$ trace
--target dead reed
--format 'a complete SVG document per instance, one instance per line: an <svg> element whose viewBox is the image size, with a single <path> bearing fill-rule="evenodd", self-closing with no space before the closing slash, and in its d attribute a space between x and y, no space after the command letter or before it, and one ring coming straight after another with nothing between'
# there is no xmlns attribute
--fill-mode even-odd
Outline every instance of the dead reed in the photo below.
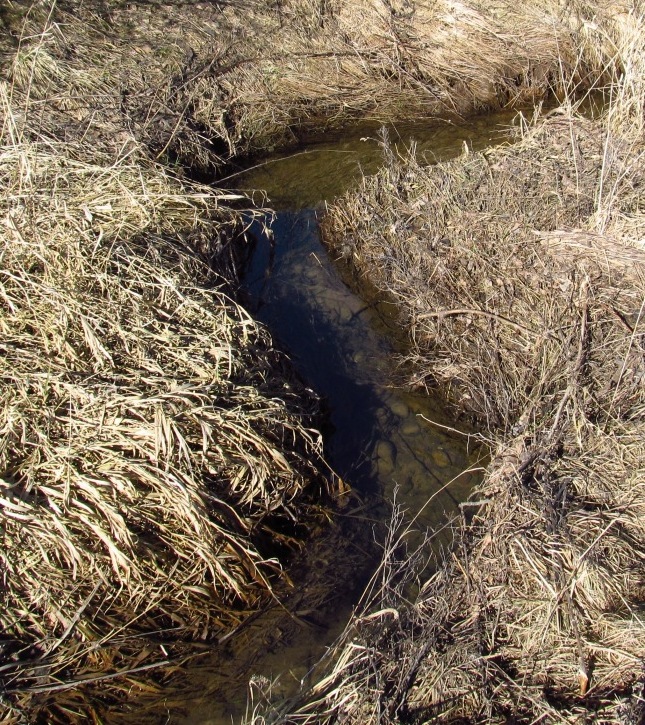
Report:
<svg viewBox="0 0 645 725"><path fill-rule="evenodd" d="M336 654L338 663L287 718L297 722L567 722L640 723L644 715L642 700L645 648L643 560L645 556L644 494L645 448L645 258L641 191L645 177L641 77L643 11L635 6L624 36L613 37L621 52L607 113L601 121L588 121L566 106L533 124L520 125L518 144L428 167L413 157L398 160L385 145L386 168L330 208L325 224L328 241L398 303L410 329L412 385L443 388L460 411L478 421L494 455L467 522L458 530L455 551L423 586L417 601L393 608L406 627L350 632Z"/></svg>
<svg viewBox="0 0 645 725"><path fill-rule="evenodd" d="M275 144L293 142L307 133L346 126L348 122L368 119L385 121L434 117L459 118L472 113L536 102L551 92L601 82L605 59L580 51L579 32L588 19L616 12L615 6L589 8L545 2L520 7L512 3L432 3L418 4L361 0L318 3L305 1L282 4L277 16L264 18L273 41L258 37L257 53L250 60L242 43L236 47L226 73L217 79L221 97L227 99L230 116L238 130L233 134L247 149L256 150ZM206 124L211 107L199 106L199 116Z"/></svg>

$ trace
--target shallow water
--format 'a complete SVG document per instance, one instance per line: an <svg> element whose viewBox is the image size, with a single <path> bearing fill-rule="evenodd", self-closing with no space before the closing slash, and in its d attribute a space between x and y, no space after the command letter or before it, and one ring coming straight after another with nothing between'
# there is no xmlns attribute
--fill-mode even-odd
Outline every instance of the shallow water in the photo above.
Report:
<svg viewBox="0 0 645 725"><path fill-rule="evenodd" d="M364 300L344 283L345 271L331 261L319 238L318 217L325 204L354 186L363 174L375 173L383 163L383 146L376 124L281 155L275 155L230 178L237 188L253 195L257 203L276 210L268 237L257 222L249 230L253 242L243 278L242 294L249 309L270 328L277 344L288 353L301 376L323 399L329 414L324 437L327 460L356 493L331 524L314 533L291 573L296 586L260 616L251 618L242 632L215 649L195 672L196 696L191 702L168 703L168 722L215 724L241 722L248 711L247 694L257 695L250 707L263 698L258 688L248 688L249 678L259 678L273 703L318 680L313 666L343 629L379 559L374 537L387 521L388 508L373 501L397 499L420 530L431 531L437 547L451 543L446 524L481 476L482 451L470 446L468 433L451 430L454 423L440 401L397 387L397 355L406 338L389 301L363 289ZM407 155L412 147L424 162L440 161L512 140L511 122L520 123L517 111L484 116L461 125L441 121L389 126L388 136L392 152ZM599 94L588 97L579 108L586 116L601 114L605 101ZM174 714L187 711L186 719Z"/></svg>
<svg viewBox="0 0 645 725"><path fill-rule="evenodd" d="M348 190L365 173L376 172L383 162L382 138L377 126L363 127L348 135L257 164L237 180L238 187L248 192L261 189L276 214L267 236L257 224L251 231L256 241L243 279L246 302L256 317L267 324L279 345L288 352L299 372L328 405L331 425L325 436L326 454L334 469L355 488L366 493L378 493L390 500L395 496L424 527L441 526L471 490L474 482L475 451L468 449L468 436L447 432L451 422L442 403L424 394L414 394L397 387L396 323L393 307L385 299L365 301L343 283L341 271L330 259L319 237L317 208ZM450 122L418 123L388 127L387 135L394 153L407 154L411 148L424 162L450 159L458 155L508 141L514 135L510 125L519 118L516 111L481 117L461 126Z"/></svg>
<svg viewBox="0 0 645 725"><path fill-rule="evenodd" d="M268 194L268 205L277 210L313 208L347 191L361 176L376 173L384 161L379 124L364 124L338 138L330 138L302 149L281 154L259 162L244 172L234 176L236 187L248 192L259 191ZM471 152L509 141L513 134L511 129L513 122L518 122L518 111L508 111L472 119L467 125L446 121L419 122L386 125L388 139L396 152L405 155L414 142L418 158L428 163L453 158L466 151ZM262 193L256 195L256 201L261 201Z"/></svg>
<svg viewBox="0 0 645 725"><path fill-rule="evenodd" d="M441 405L425 394L414 394L395 387L397 357L392 342L382 331L389 321L385 304L367 304L344 284L321 244L315 210L279 212L272 226L272 241L258 231L254 252L244 278L247 304L253 314L270 328L279 346L287 350L298 372L324 400L329 410L329 428L325 433L326 457L339 475L364 494L381 494L389 500L396 496L414 516L420 512L419 526L436 526L445 520L444 511L452 512L473 486L472 475L464 472L473 463L467 449L467 437L450 434L436 424L444 424L446 417ZM435 497L431 506L425 506L430 495Z"/></svg>
<svg viewBox="0 0 645 725"><path fill-rule="evenodd" d="M383 156L375 129L363 129L357 134L263 163L236 180L239 189L264 191L276 213L268 236L257 222L249 230L254 241L242 281L242 297L249 310L269 327L279 347L287 352L304 381L323 398L328 414L328 426L324 432L326 456L336 472L364 498L382 497L402 504L419 529L437 532L437 545L449 544L449 534L443 527L472 489L480 473L477 448L469 447L470 436L447 430L453 424L441 403L424 394L416 394L397 387L397 348L401 343L393 308L385 299L363 300L348 287L320 241L316 208L347 190L361 174L377 170ZM287 609L298 613L299 627L276 607L249 626L248 649L231 639L230 650L211 664L212 676L208 682L199 676L210 693L188 704L188 723L238 723L244 714L248 678L254 674L274 681L273 694L290 695L309 677L312 666L342 629L377 561L363 539L371 530L362 516L375 516L375 509L363 509L353 501L351 509L359 511L355 525L336 526L325 543L326 534L310 544L309 559L302 569L305 583L315 570L318 583L303 585L310 592L298 592L300 581L296 576L296 597L284 602ZM503 141L510 135L502 129L516 114L497 114L460 127L443 124L390 129L389 136L403 154L415 137L418 152L429 159L444 159ZM226 656L233 665L221 665ZM265 643L257 652L258 638ZM387 516L384 506L378 513Z"/></svg>

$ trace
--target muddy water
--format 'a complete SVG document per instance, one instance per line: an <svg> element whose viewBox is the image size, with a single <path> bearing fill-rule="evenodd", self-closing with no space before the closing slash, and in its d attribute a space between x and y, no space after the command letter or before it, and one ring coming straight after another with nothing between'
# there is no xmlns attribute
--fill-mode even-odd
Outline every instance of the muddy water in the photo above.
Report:
<svg viewBox="0 0 645 725"><path fill-rule="evenodd" d="M325 446L327 458L336 472L358 492L330 530L310 542L301 571L292 575L298 586L291 595L252 622L245 636L230 639L210 663L210 675L196 677L205 693L186 705L190 723L229 723L243 720L249 677L258 676L265 682L274 681L273 696L287 696L309 681L312 666L345 625L365 583L377 561L367 539L373 537L370 519L386 516L386 509L364 502L396 498L420 528L438 532L434 540L445 545L449 540L445 525L472 488L479 474L478 450L469 445L470 436L448 431L454 423L437 400L397 387L397 348L402 342L392 305L383 299L362 300L345 283L321 242L318 225L321 203L345 192L361 174L377 170L383 156L375 128L364 128L353 135L263 163L236 180L238 188L268 195L268 203L276 212L267 235L257 222L248 232L253 245L243 277L242 296L250 311L270 328L278 345L287 351L300 375L322 398L328 412ZM502 142L513 114L498 114L461 127L444 124L389 129L390 138L403 151L414 137L418 141L417 152L428 160L449 158L464 152Z"/></svg>

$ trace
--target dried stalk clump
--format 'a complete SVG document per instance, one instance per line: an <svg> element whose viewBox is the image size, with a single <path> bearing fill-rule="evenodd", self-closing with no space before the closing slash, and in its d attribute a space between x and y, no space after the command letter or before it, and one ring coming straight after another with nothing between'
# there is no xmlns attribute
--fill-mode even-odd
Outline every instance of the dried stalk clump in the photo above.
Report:
<svg viewBox="0 0 645 725"><path fill-rule="evenodd" d="M396 159L385 143L386 168L331 207L325 222L327 240L396 302L410 329L412 386L442 387L462 413L477 420L493 454L484 483L476 493L475 516L459 530L455 551L424 586L414 605L398 605L396 626L349 630L337 654L337 665L290 718L299 722L509 722L578 722L591 716L598 722L641 723L643 716L645 506L645 258L642 190L645 183L645 139L642 134L643 99L634 64L642 57L643 14L635 14L641 44L629 33L620 56L629 73L618 72L609 109L601 121L584 120L565 107L522 129L518 144L427 167L414 158Z"/></svg>
<svg viewBox="0 0 645 725"><path fill-rule="evenodd" d="M230 99L230 116L251 149L297 140L304 133L336 128L364 119L388 121L433 116L453 118L479 111L532 103L555 91L578 86L585 88L604 79L606 56L597 50L596 37L584 49L578 41L589 9L546 2L518 7L512 3L439 3L375 2L371 0L336 1L332 2L290 2L281 6L278 18L271 18L273 42L268 48L260 37L257 52L251 63L242 43L233 50L237 58L217 82L224 98ZM621 9L609 3L606 7L594 6L592 16L620 13ZM239 33L243 38L248 32L240 27Z"/></svg>
<svg viewBox="0 0 645 725"><path fill-rule="evenodd" d="M1 83L3 130L0 139L0 218L0 516L2 536L1 691L0 719L26 714L51 720L84 717L103 701L137 687L149 668L166 667L177 657L172 643L206 640L229 633L268 598L282 575L282 564L272 556L271 542L282 541L280 531L299 536L297 524L313 520L328 484L320 472L321 439L308 425L317 403L293 380L266 332L226 294L226 282L214 269L228 266L228 245L241 218L229 208L241 198L175 179L131 140L117 157L83 143L28 138L10 86Z"/></svg>

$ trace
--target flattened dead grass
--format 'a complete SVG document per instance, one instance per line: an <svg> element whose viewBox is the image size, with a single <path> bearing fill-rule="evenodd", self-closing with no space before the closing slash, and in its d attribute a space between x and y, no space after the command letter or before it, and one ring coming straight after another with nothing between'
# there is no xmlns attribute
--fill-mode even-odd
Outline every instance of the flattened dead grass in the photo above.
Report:
<svg viewBox="0 0 645 725"><path fill-rule="evenodd" d="M645 628L643 623L645 528L645 249L642 198L645 146L633 94L640 93L633 64L642 58L642 12L631 19L639 24L640 42L629 31L622 60L634 73L618 73L611 104L603 121L589 121L564 108L523 128L518 144L483 154L465 154L458 161L421 167L414 158L396 159L385 147L388 166L330 209L325 224L329 243L344 252L355 266L397 301L411 332L411 386L441 387L462 412L478 421L493 454L485 480L458 535L455 551L411 606L398 607L407 625L384 633L350 631L335 668L294 717L298 722L641 722Z"/></svg>
<svg viewBox="0 0 645 725"><path fill-rule="evenodd" d="M321 440L308 426L317 403L295 382L285 390L289 373L267 334L227 295L227 282L215 269L229 269L229 244L241 219L229 207L241 198L175 179L131 139L117 157L82 143L29 138L9 85L0 85L4 124L0 148L1 209L0 294L0 504L2 527L2 717L45 717L50 721L83 718L132 687L152 687L146 672L162 667L170 673L180 651L175 645L225 636L268 599L283 570L265 543L314 516L328 485L320 470Z"/></svg>

